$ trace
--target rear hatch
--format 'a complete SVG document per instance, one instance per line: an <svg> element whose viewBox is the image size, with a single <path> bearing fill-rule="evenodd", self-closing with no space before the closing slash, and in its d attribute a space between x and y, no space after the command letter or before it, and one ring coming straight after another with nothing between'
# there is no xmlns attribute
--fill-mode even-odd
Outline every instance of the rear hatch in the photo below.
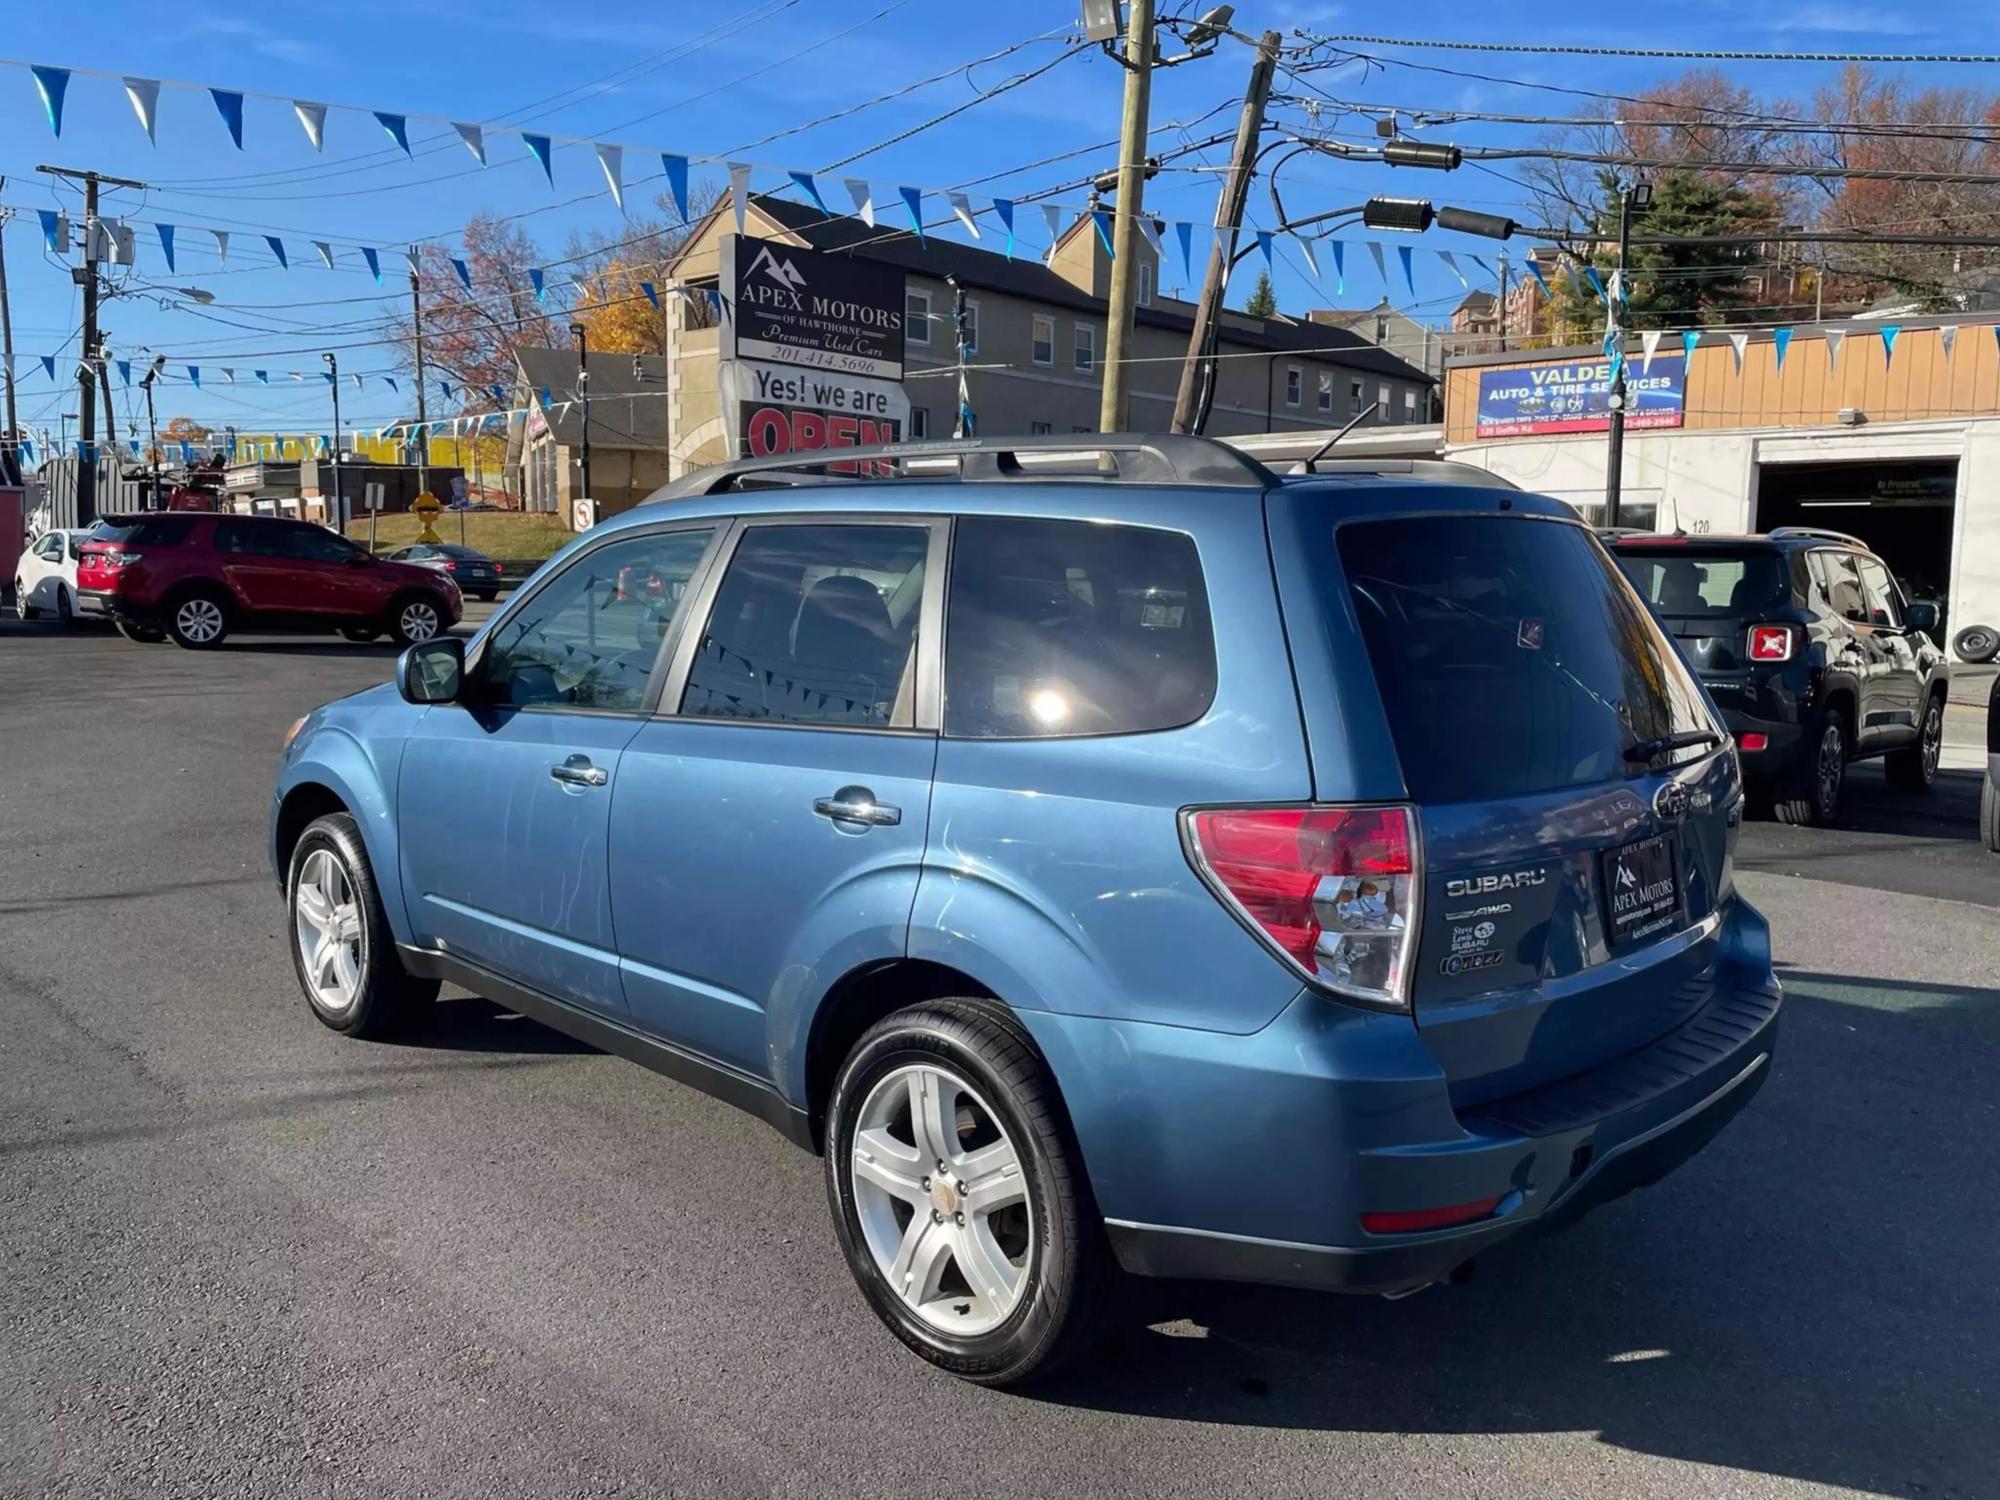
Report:
<svg viewBox="0 0 2000 1500"><path fill-rule="evenodd" d="M1708 994L1715 916L1727 876L1740 800L1736 763L1697 683L1594 536L1575 521L1466 491L1439 491L1432 508L1346 519L1329 514L1336 544L1322 555L1314 590L1340 685L1334 705L1317 710L1308 675L1300 675L1317 768L1322 739L1367 737L1356 678L1372 678L1401 787L1317 787L1320 799L1393 796L1413 803L1420 832L1422 901L1409 993L1414 1019L1461 1105L1476 1104L1582 1072L1652 1042L1698 1010ZM1301 611L1287 593L1286 620L1298 651Z"/></svg>
<svg viewBox="0 0 2000 1500"><path fill-rule="evenodd" d="M147 555L178 546L187 540L195 525L194 517L170 514L107 516L96 522L82 543L78 566L78 589L129 595L142 594L148 581Z"/></svg>
<svg viewBox="0 0 2000 1500"><path fill-rule="evenodd" d="M1753 542L1694 542L1676 537L1621 539L1613 551L1620 568L1680 646L1692 666L1704 680L1727 683L1747 680L1753 668L1747 654L1752 626L1781 620L1792 611L1792 589L1787 558L1778 548Z"/></svg>

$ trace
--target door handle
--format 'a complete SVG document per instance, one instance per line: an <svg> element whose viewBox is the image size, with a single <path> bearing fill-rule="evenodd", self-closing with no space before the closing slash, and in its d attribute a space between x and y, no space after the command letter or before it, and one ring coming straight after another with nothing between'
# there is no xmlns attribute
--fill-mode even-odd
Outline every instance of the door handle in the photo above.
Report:
<svg viewBox="0 0 2000 1500"><path fill-rule="evenodd" d="M602 787L608 783L608 773L604 768L596 767L584 754L573 754L563 762L550 767L549 773L552 779L565 785L583 787Z"/></svg>
<svg viewBox="0 0 2000 1500"><path fill-rule="evenodd" d="M882 826L894 826L900 824L901 812L899 808L877 802L873 793L867 787L851 785L842 788L831 797L816 799L813 805L814 814L839 822L848 822Z"/></svg>

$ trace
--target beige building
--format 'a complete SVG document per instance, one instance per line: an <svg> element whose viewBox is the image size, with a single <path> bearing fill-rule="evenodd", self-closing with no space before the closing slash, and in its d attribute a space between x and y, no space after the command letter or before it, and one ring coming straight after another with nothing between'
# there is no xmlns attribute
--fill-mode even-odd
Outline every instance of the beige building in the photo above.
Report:
<svg viewBox="0 0 2000 1500"><path fill-rule="evenodd" d="M600 516L609 516L639 503L667 482L669 360L663 357L605 353L588 355L591 481ZM584 424L577 355L567 348L518 348L514 407L528 409L527 419L510 430L507 465L520 474L524 509L568 514L570 499L584 495L581 484Z"/></svg>
<svg viewBox="0 0 2000 1500"><path fill-rule="evenodd" d="M829 252L862 255L903 270L906 296L906 392L912 407L907 437L949 437L956 419L958 374L951 277L966 294L972 346L965 374L980 435L1096 432L1098 424L1110 259L1089 220L1080 220L1061 238L1049 263L934 236L921 245L907 229L871 228L856 217L826 217L808 205L758 195L747 203L746 226L752 236ZM1206 430L1215 437L1339 426L1374 401L1381 404L1375 422L1420 423L1428 417L1432 382L1420 369L1344 329L1228 313L1222 328L1217 392ZM718 331L709 293L717 284L719 246L736 229L726 200L699 227L667 274L690 295L668 297L667 418L673 472L730 458L735 434L725 425L717 383ZM1192 304L1160 294L1157 255L1142 242L1131 383L1133 428L1166 431L1191 327Z"/></svg>
<svg viewBox="0 0 2000 1500"><path fill-rule="evenodd" d="M1362 309L1313 309L1307 319L1315 324L1346 329L1378 347L1418 367L1434 380L1442 375L1444 341L1441 331L1394 307L1385 295L1374 307Z"/></svg>

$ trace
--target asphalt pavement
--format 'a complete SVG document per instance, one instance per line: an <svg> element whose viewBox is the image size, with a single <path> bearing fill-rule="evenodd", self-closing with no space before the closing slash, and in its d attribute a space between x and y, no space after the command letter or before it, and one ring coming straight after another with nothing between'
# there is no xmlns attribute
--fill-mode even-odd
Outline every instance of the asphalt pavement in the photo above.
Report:
<svg viewBox="0 0 2000 1500"><path fill-rule="evenodd" d="M2000 1226L2000 862L1972 842L1965 786L1912 802L1857 774L1851 827L1826 833L1747 828L1740 885L1769 915L1790 1001L1773 1081L1716 1143L1661 1186L1601 1210L1568 1234L1497 1251L1470 1284L1393 1303L1252 1289L1148 1286L1101 1359L1027 1395L981 1391L921 1366L874 1322L848 1278L827 1221L819 1163L725 1106L470 997L449 1001L428 1033L400 1046L350 1043L313 1023L296 991L261 839L279 737L296 714L387 675L394 653L332 639L245 639L211 654L0 622L0 1493L11 1495L649 1496L676 1493L1508 1496L1994 1495L2000 1465L2000 1301L1992 1283Z"/></svg>

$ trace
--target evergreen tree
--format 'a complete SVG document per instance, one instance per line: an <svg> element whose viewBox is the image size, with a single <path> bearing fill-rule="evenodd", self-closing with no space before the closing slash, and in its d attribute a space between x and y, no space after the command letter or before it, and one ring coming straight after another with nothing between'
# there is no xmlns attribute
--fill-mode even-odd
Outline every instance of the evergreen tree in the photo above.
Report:
<svg viewBox="0 0 2000 1500"><path fill-rule="evenodd" d="M1248 316L1267 319L1273 317L1278 311L1269 271L1260 271L1253 289L1244 305L1243 310Z"/></svg>

